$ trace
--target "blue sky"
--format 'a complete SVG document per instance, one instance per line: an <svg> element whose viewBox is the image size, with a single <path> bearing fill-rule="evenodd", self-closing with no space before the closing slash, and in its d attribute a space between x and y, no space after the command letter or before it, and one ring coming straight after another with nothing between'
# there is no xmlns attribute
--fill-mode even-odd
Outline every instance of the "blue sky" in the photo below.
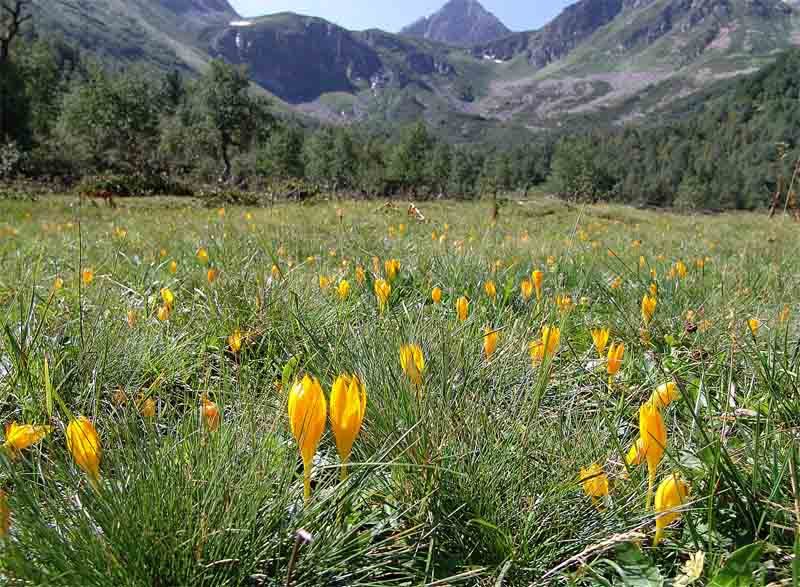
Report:
<svg viewBox="0 0 800 587"><path fill-rule="evenodd" d="M229 0L235 9L244 16L255 16L286 11L322 17L350 29L359 30L376 27L393 32L423 16L427 16L440 8L447 0L242 0ZM567 5L577 0L486 0L481 3L499 18L512 30L527 30L540 27L555 16Z"/></svg>

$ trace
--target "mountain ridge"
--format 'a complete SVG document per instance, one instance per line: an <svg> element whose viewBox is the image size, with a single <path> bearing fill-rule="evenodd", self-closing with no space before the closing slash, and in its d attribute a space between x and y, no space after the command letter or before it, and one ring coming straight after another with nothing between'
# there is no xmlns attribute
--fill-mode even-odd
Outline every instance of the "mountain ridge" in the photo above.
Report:
<svg viewBox="0 0 800 587"><path fill-rule="evenodd" d="M476 0L449 0L442 8L430 16L421 18L400 31L400 35L436 41L459 47L468 47L491 41L509 35L512 31L508 28L492 13L487 10Z"/></svg>

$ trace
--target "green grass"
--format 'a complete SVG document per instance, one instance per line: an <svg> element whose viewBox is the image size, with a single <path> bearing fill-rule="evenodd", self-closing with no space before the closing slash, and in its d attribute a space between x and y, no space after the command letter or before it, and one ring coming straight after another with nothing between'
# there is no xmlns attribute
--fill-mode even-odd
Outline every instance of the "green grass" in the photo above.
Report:
<svg viewBox="0 0 800 587"><path fill-rule="evenodd" d="M3 422L52 423L52 434L14 460L0 456L0 477L12 514L11 532L0 543L0 583L12 585L286 585L441 585L669 585L691 553L706 552L701 584L784 585L799 580L797 490L800 348L797 335L798 231L792 221L745 214L689 217L610 206L574 207L545 199L507 204L493 226L485 203L422 203L427 224L375 203L324 203L219 212L168 201L122 201L116 210L82 205L69 197L31 202L0 201L0 409ZM303 506L302 468L286 415L288 387L302 372L318 376L326 392L341 372L357 373L366 384L368 399L365 423L354 447L348 480L339 482L339 460L329 426L317 451L310 504ZM624 455L638 434L638 409L659 383L677 381L681 397L664 411L669 443L657 480L678 470L691 486L691 501L662 544L652 549L653 513L645 511L646 469L624 465ZM93 489L66 449L64 429L77 413L94 420L103 448L99 489ZM592 347L588 329L602 326L627 345L623 366L611 387ZM527 350L545 323L561 326L561 347L553 361L533 366ZM596 462L606 467L611 494L597 506L582 492L577 471ZM401 371L397 352L402 343L419 343L427 360L420 393ZM379 313L371 285L391 257L402 263L386 312ZM639 304L651 282L650 267L657 271L658 307L645 342ZM545 270L543 302L521 300L518 284L535 269ZM221 407L223 425L214 433L202 426L198 402L204 392ZM353 289L347 301L319 288L319 275L348 279ZM162 286L175 292L175 308L167 323L155 319ZM499 348L489 360L481 354L484 325L500 330ZM211 285L195 251L205 247L220 277ZM462 294L471 298L469 319L458 322L453 303ZM156 418L143 419L136 406L145 397L156 399ZM226 338L238 328L246 339L239 355L231 353ZM576 307L561 314L553 301L557 295L571 295ZM678 259L689 267L685 279L667 277ZM445 290L441 306L429 301L435 284ZM80 268L93 268L93 283L80 285ZM497 300L486 297L484 283L497 282ZM752 316L762 320L756 337L746 327ZM368 272L364 285L354 278L358 264ZM793 313L785 323L777 318L786 303ZM314 537L310 543L295 540L300 528ZM272 280L271 265L278 264L283 278ZM138 316L132 328L125 317L130 309ZM53 290L57 275L66 285Z"/></svg>

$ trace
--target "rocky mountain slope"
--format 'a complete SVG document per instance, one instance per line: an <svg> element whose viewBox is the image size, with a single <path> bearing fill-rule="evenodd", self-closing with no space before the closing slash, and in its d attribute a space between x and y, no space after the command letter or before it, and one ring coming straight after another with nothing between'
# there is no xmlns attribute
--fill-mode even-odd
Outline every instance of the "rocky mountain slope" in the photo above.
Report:
<svg viewBox="0 0 800 587"><path fill-rule="evenodd" d="M429 17L423 18L399 31L401 35L435 41L455 46L468 47L497 40L511 34L510 30L493 14L488 11L476 0L451 0L438 11Z"/></svg>
<svg viewBox="0 0 800 587"><path fill-rule="evenodd" d="M226 0L32 0L31 6L35 31L44 37L55 34L106 61L127 63L146 62L164 68L178 67L200 69L208 59L206 49L197 42L199 33L207 27L224 25L240 17Z"/></svg>

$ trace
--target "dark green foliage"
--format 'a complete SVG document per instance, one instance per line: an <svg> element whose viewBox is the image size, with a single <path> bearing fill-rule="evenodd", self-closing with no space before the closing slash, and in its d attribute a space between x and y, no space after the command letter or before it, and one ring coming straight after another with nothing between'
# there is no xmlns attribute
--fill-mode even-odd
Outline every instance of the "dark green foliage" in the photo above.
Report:
<svg viewBox="0 0 800 587"><path fill-rule="evenodd" d="M393 150L389 163L389 175L405 189L416 191L419 187L427 184L428 174L426 173L429 156L433 149L434 142L424 122L419 122L406 128L402 134L399 144Z"/></svg>
<svg viewBox="0 0 800 587"><path fill-rule="evenodd" d="M354 188L356 183L357 156L354 142L348 130L337 128L321 128L306 138L302 153L302 161L305 165L306 177L311 181L323 187L334 190Z"/></svg>
<svg viewBox="0 0 800 587"><path fill-rule="evenodd" d="M611 180L606 169L598 163L596 155L599 146L589 137L581 137L574 139L566 139L560 142L556 148L552 163L552 181L559 194L568 199L575 201L593 202L601 198L608 193L612 185Z"/></svg>
<svg viewBox="0 0 800 587"><path fill-rule="evenodd" d="M152 172L157 164L154 158L158 137L161 104L157 87L151 83L145 71L134 70L124 73L110 73L96 66L90 71L87 80L74 83L65 96L57 133L59 141L72 152L75 159L97 170L122 170L128 172Z"/></svg>
<svg viewBox="0 0 800 587"><path fill-rule="evenodd" d="M0 62L0 142L14 141L25 144L30 141L30 121L31 117L30 104L26 96L23 73L17 63L13 61Z"/></svg>
<svg viewBox="0 0 800 587"><path fill-rule="evenodd" d="M170 180L163 176L154 174L145 174L85 176L78 186L77 191L82 194L91 197L106 193L116 197L149 196L163 194L186 196L194 195L191 189L177 182Z"/></svg>
<svg viewBox="0 0 800 587"><path fill-rule="evenodd" d="M302 129L289 125L279 125L270 135L260 148L258 155L258 169L261 174L279 179L304 176L303 154L304 135Z"/></svg>
<svg viewBox="0 0 800 587"><path fill-rule="evenodd" d="M199 82L198 104L202 123L211 133L216 156L223 163L222 178L226 180L230 177L232 166L230 156L231 149L247 149L251 142L264 132L268 117L265 103L248 95L249 79L245 70L240 67L234 67L220 60L212 60L208 71Z"/></svg>

